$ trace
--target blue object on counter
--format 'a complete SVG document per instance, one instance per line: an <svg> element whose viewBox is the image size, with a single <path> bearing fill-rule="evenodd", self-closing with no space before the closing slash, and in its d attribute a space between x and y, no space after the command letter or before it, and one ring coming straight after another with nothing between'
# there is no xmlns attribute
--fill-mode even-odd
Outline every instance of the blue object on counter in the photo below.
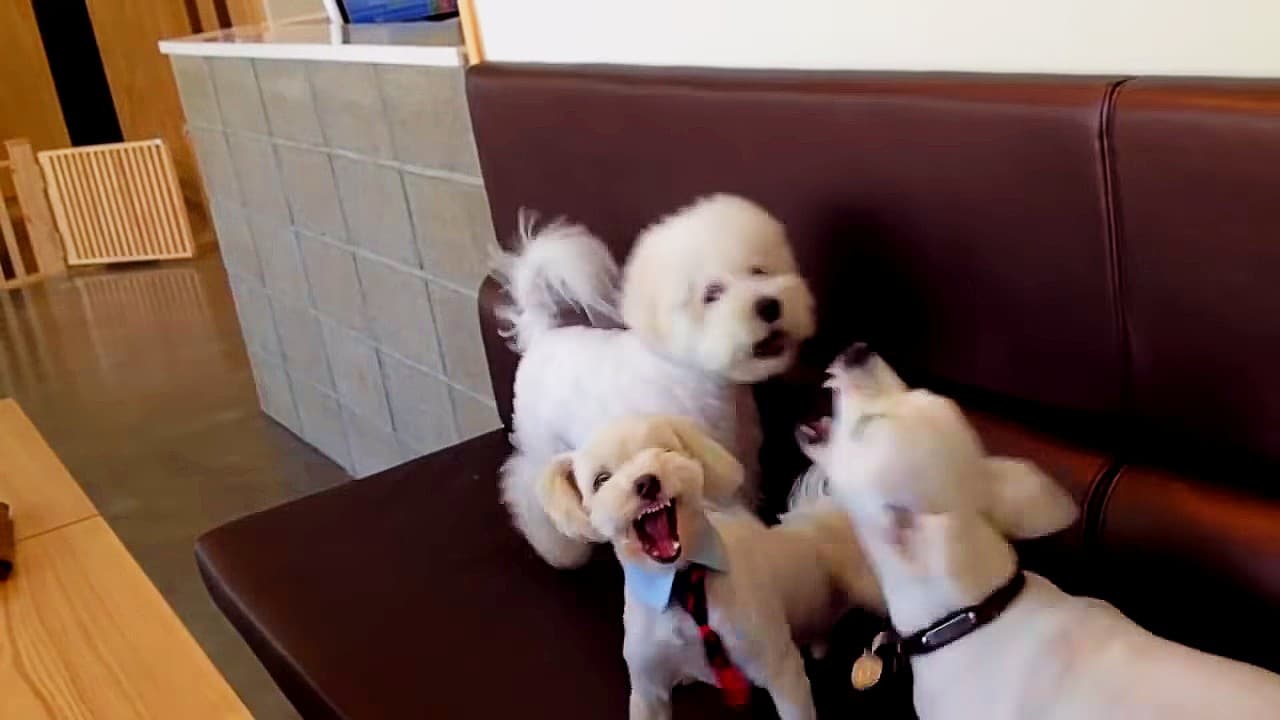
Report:
<svg viewBox="0 0 1280 720"><path fill-rule="evenodd" d="M413 21L452 15L457 13L457 0L338 0L348 23L384 23Z"/></svg>

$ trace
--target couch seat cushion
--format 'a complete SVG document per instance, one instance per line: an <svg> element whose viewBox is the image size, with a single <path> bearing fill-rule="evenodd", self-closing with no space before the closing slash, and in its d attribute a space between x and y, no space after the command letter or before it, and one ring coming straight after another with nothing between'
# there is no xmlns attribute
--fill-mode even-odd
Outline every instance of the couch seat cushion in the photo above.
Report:
<svg viewBox="0 0 1280 720"><path fill-rule="evenodd" d="M555 571L541 562L513 530L497 496L496 471L510 449L502 431L491 433L360 481L356 481L229 523L201 537L196 556L211 594L298 709L308 718L466 717L579 718L625 718L629 685L622 656L621 575L610 553L602 548L588 567L574 572ZM847 671L861 644L876 630L870 618L854 613L842 625L828 660L809 666L822 713L874 712L889 718L904 716L907 707L877 708L879 701L850 691ZM1101 460L989 416L975 418L992 451L1031 456L1083 497ZM677 689L675 714L687 717L743 717L721 705L714 689L702 686ZM759 692L748 716L774 717L767 696Z"/></svg>
<svg viewBox="0 0 1280 720"><path fill-rule="evenodd" d="M211 594L301 713L308 718L588 718L626 718L629 686L622 654L622 579L612 555L603 548L585 569L559 572L543 564L513 530L496 494L496 471L510 449L500 430L362 480L356 481L232 522L207 533L197 543L197 560ZM846 688L852 646L813 671L817 694L835 713L859 700ZM744 717L725 708L712 688L702 686L677 689L675 713L686 718ZM758 692L747 717L774 717L766 695ZM855 617L845 624L845 634L863 639L872 629Z"/></svg>

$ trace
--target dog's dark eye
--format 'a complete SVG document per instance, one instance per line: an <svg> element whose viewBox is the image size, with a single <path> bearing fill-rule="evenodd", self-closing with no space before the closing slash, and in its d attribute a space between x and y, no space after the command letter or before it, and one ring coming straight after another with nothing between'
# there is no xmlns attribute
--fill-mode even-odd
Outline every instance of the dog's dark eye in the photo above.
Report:
<svg viewBox="0 0 1280 720"><path fill-rule="evenodd" d="M758 276L767 274L766 270L762 267L758 266L754 266L750 268L750 274L754 276Z"/></svg>
<svg viewBox="0 0 1280 720"><path fill-rule="evenodd" d="M707 286L704 292L703 299L704 304L710 304L716 302L723 294L725 290L725 286L721 283L717 282L713 282Z"/></svg>
<svg viewBox="0 0 1280 720"><path fill-rule="evenodd" d="M611 478L611 474L607 472L602 472L595 476L593 483L593 491L598 491L604 483Z"/></svg>

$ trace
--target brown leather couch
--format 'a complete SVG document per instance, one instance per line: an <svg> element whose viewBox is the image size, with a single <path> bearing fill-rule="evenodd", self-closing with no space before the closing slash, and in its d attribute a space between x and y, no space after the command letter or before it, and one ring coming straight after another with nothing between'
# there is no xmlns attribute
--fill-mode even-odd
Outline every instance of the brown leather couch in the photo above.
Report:
<svg viewBox="0 0 1280 720"><path fill-rule="evenodd" d="M918 74L778 73L585 67L479 65L467 85L496 229L508 238L521 205L582 220L608 240L620 258L643 225L701 193L724 190L755 198L788 223L803 270L819 298L821 329L792 374L757 388L768 437L762 457L774 507L802 462L790 439L795 422L822 409L816 381L828 359L853 338L866 339L912 380L954 394L966 404L992 451L1034 459L1072 490L1087 511L1076 528L1022 548L1025 563L1073 590L1108 598L1145 626L1173 639L1280 670L1280 372L1280 82L1143 78ZM495 472L508 449L503 433L489 434L386 472L216 528L198 541L197 558L211 593L304 716L359 718L622 718L628 686L621 654L621 577L606 551L582 571L558 572L540 563L514 532L496 498ZM848 663L869 626L855 615L831 659L811 668L823 717L851 717L872 702L847 690ZM491 282L479 302L495 389L507 418L515 358L502 346L491 311L499 295ZM676 717L730 717L706 687L677 692ZM751 715L770 715L762 700Z"/></svg>

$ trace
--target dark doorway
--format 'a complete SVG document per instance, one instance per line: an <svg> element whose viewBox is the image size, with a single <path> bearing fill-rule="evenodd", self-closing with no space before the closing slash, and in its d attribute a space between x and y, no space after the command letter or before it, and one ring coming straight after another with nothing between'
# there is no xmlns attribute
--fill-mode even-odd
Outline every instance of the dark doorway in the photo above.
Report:
<svg viewBox="0 0 1280 720"><path fill-rule="evenodd" d="M71 143L75 146L120 142L123 136L85 0L30 0L32 5Z"/></svg>

